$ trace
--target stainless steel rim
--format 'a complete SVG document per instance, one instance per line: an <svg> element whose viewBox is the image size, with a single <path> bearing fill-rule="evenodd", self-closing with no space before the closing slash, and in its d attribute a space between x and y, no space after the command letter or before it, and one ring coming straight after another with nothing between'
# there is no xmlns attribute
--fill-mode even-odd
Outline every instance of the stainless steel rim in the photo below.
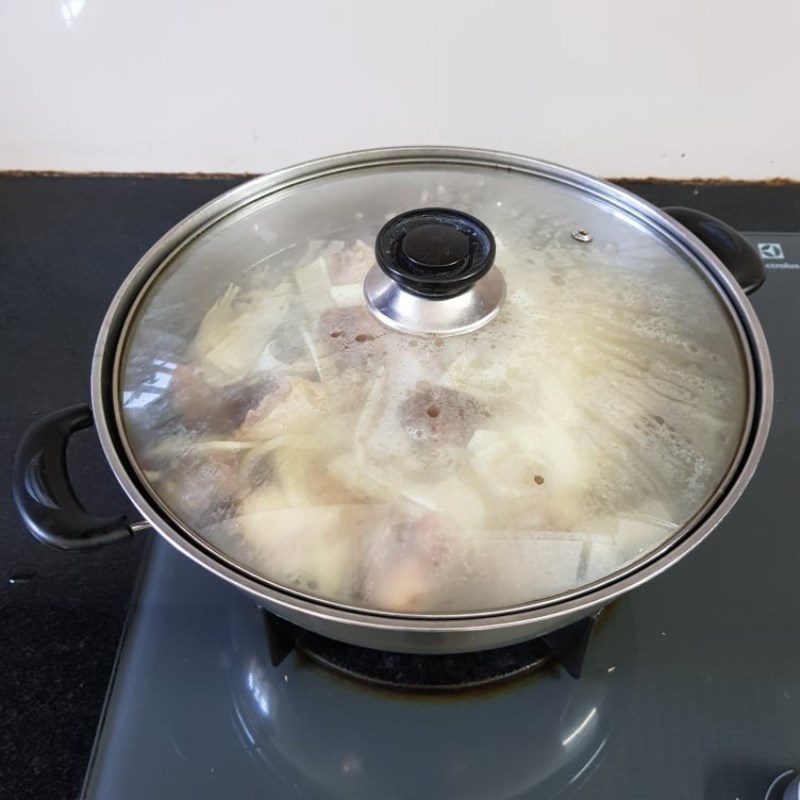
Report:
<svg viewBox="0 0 800 800"><path fill-rule="evenodd" d="M414 632L473 632L554 620L607 602L654 577L698 545L730 510L751 478L764 447L771 417L773 394L772 372L765 337L752 307L735 280L709 249L678 223L642 199L618 187L576 171L531 158L488 150L435 147L411 147L358 151L305 163L249 181L207 204L169 231L143 256L118 291L101 326L93 358L91 388L98 435L107 458L125 491L150 524L174 546L198 563L271 606L309 615L324 620L369 628ZM665 543L640 560L596 582L564 594L524 605L488 611L445 615L405 615L361 609L308 597L259 578L215 551L174 519L144 489L145 482L127 448L116 399L119 362L127 326L145 289L171 256L209 226L243 206L272 193L321 176L382 165L410 164L473 165L518 171L569 184L616 207L692 256L702 267L728 309L739 336L748 371L748 419L739 448L730 469L704 507Z"/></svg>

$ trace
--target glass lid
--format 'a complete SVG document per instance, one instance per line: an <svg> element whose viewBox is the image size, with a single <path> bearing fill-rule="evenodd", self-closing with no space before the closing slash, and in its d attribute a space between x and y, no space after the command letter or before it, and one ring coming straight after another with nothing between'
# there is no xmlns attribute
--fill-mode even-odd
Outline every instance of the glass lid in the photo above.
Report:
<svg viewBox="0 0 800 800"><path fill-rule="evenodd" d="M184 243L156 270L131 310L118 362L117 411L128 454L141 480L173 523L258 580L304 596L370 611L446 615L484 612L534 603L586 587L642 560L686 530L724 486L748 424L748 365L735 322L713 280L687 251L597 191L540 174L475 163L365 164L279 188L231 209Z"/></svg>

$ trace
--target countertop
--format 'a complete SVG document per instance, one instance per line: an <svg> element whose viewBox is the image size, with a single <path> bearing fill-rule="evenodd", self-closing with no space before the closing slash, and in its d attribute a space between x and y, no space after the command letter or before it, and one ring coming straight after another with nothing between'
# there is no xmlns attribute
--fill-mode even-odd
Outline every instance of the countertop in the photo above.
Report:
<svg viewBox="0 0 800 800"><path fill-rule="evenodd" d="M80 788L129 603L150 535L103 550L77 554L54 551L32 540L15 513L9 490L11 457L22 431L40 414L88 399L90 358L100 321L118 285L150 244L191 210L240 182L243 178L127 177L0 175L0 364L6 386L0 438L0 466L3 494L0 514L0 797L48 799L75 798ZM741 230L800 231L800 185L624 184L657 205L684 204L715 214ZM92 432L77 435L69 451L77 490L91 510L114 513L130 508L105 463Z"/></svg>

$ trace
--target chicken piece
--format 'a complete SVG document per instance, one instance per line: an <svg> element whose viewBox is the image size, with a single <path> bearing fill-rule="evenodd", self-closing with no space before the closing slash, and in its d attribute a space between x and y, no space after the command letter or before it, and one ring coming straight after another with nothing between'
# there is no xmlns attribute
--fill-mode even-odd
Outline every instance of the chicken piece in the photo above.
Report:
<svg viewBox="0 0 800 800"><path fill-rule="evenodd" d="M293 383L289 378L276 379L274 390L264 394L258 403L249 409L242 420L236 434L237 439L248 439L257 426L271 415L292 392Z"/></svg>
<svg viewBox="0 0 800 800"><path fill-rule="evenodd" d="M572 530L586 515L586 502L591 488L597 481L591 445L581 437L574 438L557 428L553 429L544 424L517 424L510 421L496 429L478 429L466 446L472 467L481 479L486 490L498 500L494 517L513 529Z"/></svg>
<svg viewBox="0 0 800 800"><path fill-rule="evenodd" d="M240 441L267 440L280 435L292 435L321 433L339 438L342 433L348 430L344 425L353 423L345 416L355 411L363 401L363 392L343 381L332 380L327 382L319 382L293 377L248 413L236 433L236 439ZM325 439L317 441L317 447L327 444Z"/></svg>
<svg viewBox="0 0 800 800"><path fill-rule="evenodd" d="M195 527L200 527L217 522L228 517L234 507L238 484L237 475L238 452L231 452L218 454L200 453L193 449L170 465L169 473L174 477L158 487L167 504L178 512L181 517Z"/></svg>
<svg viewBox="0 0 800 800"><path fill-rule="evenodd" d="M414 521L395 524L383 531L374 531L367 555L365 589L368 602L373 606L383 610L403 612L421 612L429 610L437 604L439 595L446 594L447 588L443 580L448 547L454 537L454 530L437 514L426 514Z"/></svg>
<svg viewBox="0 0 800 800"><path fill-rule="evenodd" d="M343 369L353 369L357 371L373 373L382 363L385 349L381 340L387 331L372 315L369 311L362 307L331 308L321 314L318 325L318 335L329 347L335 361Z"/></svg>
<svg viewBox="0 0 800 800"><path fill-rule="evenodd" d="M279 397L280 391L287 392L287 382L276 376L264 376L248 383L221 387L209 385L201 368L179 363L174 369L171 387L172 401L184 424L196 433L229 433L240 426L250 410L268 404L270 396Z"/></svg>
<svg viewBox="0 0 800 800"><path fill-rule="evenodd" d="M386 568L380 579L374 582L371 594L371 602L381 609L405 612L413 612L422 608L430 587L430 570L421 559L410 556L399 559Z"/></svg>
<svg viewBox="0 0 800 800"><path fill-rule="evenodd" d="M483 420L486 412L478 402L466 394L436 386L424 378L431 373L412 360L404 371L397 363L387 366L384 377L375 380L371 386L356 431L355 455L361 470L369 473L375 481L396 489L402 483L431 485L457 473L466 460L465 445L478 422Z"/></svg>
<svg viewBox="0 0 800 800"><path fill-rule="evenodd" d="M206 532L212 540L224 545L227 551L270 579L324 597L347 601L352 601L360 562L359 553L362 539L374 530L387 527L388 507L377 504L340 504L293 507L289 496L276 486L265 485L242 500L238 507L238 516L235 522L236 536L231 536L230 522Z"/></svg>
<svg viewBox="0 0 800 800"><path fill-rule="evenodd" d="M480 403L465 393L420 381L411 395L399 405L400 418L405 428L415 439L436 444L466 445L471 438L475 429L489 415Z"/></svg>
<svg viewBox="0 0 800 800"><path fill-rule="evenodd" d="M272 451L257 447L250 447L243 455L239 463L238 472L238 492L241 497L246 497L262 487L275 482L276 478L275 462Z"/></svg>

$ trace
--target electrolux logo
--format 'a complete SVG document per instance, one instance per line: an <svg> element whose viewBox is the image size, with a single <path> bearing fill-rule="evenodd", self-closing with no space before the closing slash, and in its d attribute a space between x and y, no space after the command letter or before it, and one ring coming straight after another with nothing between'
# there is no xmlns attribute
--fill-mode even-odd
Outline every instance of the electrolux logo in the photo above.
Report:
<svg viewBox="0 0 800 800"><path fill-rule="evenodd" d="M758 243L758 249L762 258L766 260L784 260L784 253L781 243Z"/></svg>
<svg viewBox="0 0 800 800"><path fill-rule="evenodd" d="M762 231L744 234L746 238L757 251L766 269L771 272L784 271L794 271L797 278L800 271L800 231L794 232L766 232Z"/></svg>
<svg viewBox="0 0 800 800"><path fill-rule="evenodd" d="M759 254L766 268L770 270L800 270L800 263L795 260L789 260L794 254L794 250L793 243L796 239L800 239L800 234L786 234L782 242L756 242ZM788 245L788 256L787 253L787 243ZM791 237L787 241L787 237Z"/></svg>

